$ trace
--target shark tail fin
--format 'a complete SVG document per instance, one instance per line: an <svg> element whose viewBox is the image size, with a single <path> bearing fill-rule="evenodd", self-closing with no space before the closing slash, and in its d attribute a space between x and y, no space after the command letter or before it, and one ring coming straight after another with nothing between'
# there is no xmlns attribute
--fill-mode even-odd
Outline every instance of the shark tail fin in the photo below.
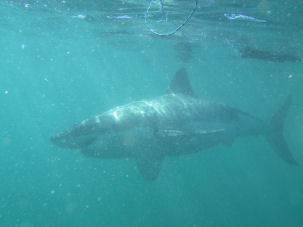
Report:
<svg viewBox="0 0 303 227"><path fill-rule="evenodd" d="M268 142L276 153L285 161L290 164L296 165L300 165L299 164L294 158L291 153L289 149L286 141L283 135L284 124L285 120L288 110L291 105L293 99L289 96L277 112L275 112L273 116L269 119L269 129L266 135L267 140Z"/></svg>

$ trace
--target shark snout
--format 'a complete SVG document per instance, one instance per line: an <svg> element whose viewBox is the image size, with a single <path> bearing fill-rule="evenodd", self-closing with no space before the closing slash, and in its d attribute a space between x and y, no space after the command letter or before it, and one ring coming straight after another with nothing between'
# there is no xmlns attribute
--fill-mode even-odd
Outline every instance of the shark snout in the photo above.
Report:
<svg viewBox="0 0 303 227"><path fill-rule="evenodd" d="M69 144L66 138L64 138L64 137L61 132L60 134L58 134L54 136L51 137L50 140L52 143L60 147L64 148L68 148L71 147L67 144Z"/></svg>
<svg viewBox="0 0 303 227"><path fill-rule="evenodd" d="M50 141L57 146L61 147L62 148L79 148L79 146L77 142L77 138L74 138L68 131L64 131L64 132L59 133L55 135L50 138Z"/></svg>
<svg viewBox="0 0 303 227"><path fill-rule="evenodd" d="M93 142L95 138L94 136L88 135L84 133L83 134L79 133L75 134L74 131L68 130L66 130L51 137L50 140L53 144L62 148L76 149L85 147L86 146Z"/></svg>

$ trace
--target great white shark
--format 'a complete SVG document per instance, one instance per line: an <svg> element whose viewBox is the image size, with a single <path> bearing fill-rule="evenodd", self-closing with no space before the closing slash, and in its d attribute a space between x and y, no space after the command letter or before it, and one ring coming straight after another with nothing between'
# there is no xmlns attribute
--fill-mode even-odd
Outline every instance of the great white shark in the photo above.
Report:
<svg viewBox="0 0 303 227"><path fill-rule="evenodd" d="M285 161L290 164L299 165L290 152L283 135L284 120L291 103L291 97L287 98L283 105L266 121L260 119L236 108L199 99L194 93L191 86L185 69L181 68L175 75L166 94L155 98L132 102L128 104L115 107L99 115L91 117L52 137L50 141L62 148L78 149L85 155L105 159L134 158L137 164L138 169L146 180L155 180L159 174L163 160L167 156L174 156L195 153L219 144L231 145L236 138L246 136L264 135L275 152Z"/></svg>

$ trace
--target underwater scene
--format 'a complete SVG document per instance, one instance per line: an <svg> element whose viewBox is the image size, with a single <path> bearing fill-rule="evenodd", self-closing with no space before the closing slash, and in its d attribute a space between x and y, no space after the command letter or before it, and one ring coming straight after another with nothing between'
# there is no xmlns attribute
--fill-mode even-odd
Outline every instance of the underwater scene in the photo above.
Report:
<svg viewBox="0 0 303 227"><path fill-rule="evenodd" d="M114 226L147 227L264 226L303 227L303 28L303 2L298 0L42 0L0 0L0 179L0 227L79 227Z"/></svg>

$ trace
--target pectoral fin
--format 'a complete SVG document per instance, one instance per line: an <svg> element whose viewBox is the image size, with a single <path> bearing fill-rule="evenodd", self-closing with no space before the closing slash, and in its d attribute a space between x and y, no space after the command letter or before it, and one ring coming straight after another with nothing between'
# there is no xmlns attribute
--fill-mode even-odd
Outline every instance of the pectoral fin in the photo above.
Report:
<svg viewBox="0 0 303 227"><path fill-rule="evenodd" d="M143 177L147 180L151 181L155 180L158 176L161 168L163 157L164 156L154 155L141 155L137 157L136 158L137 166L139 171Z"/></svg>

